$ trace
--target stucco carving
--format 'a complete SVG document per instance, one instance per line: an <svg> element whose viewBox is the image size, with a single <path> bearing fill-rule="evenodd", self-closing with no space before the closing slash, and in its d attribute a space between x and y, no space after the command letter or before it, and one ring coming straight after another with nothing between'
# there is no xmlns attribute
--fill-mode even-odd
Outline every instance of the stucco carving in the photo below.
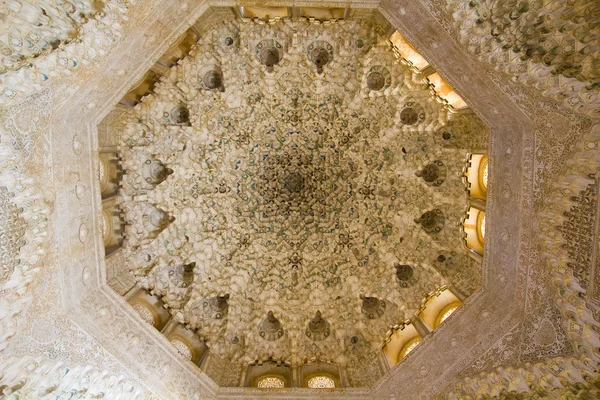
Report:
<svg viewBox="0 0 600 400"><path fill-rule="evenodd" d="M411 220L434 206L432 198L443 197L447 218L434 213L433 225L423 218L425 229L438 234L446 219L457 222L467 199L459 176L469 144L487 133L474 113L452 114L432 98L427 85L396 61L378 25L369 19L319 27L316 31L323 40L310 39L315 26L309 22L288 21L269 26L254 22L245 23L227 22L227 32L236 31L241 44L238 50L220 46L225 39L219 29L198 42L189 57L180 62L120 124L127 127L120 138L123 163L127 171L138 171L150 153L174 171L164 182L147 191L137 183L134 172L125 177L122 193L129 237L124 250L134 275L156 282L161 279L152 264L170 265L174 256L198 263L188 305L173 313L179 321L194 326L220 357L232 359L232 353L246 352L241 363L272 356L298 365L302 360L316 356L342 360L344 349L341 338L319 341L318 346L300 344L295 352L291 338L311 331L310 338L330 336L305 328L317 310L326 315L344 314L342 297L355 309L361 309L357 291L383 299L381 304L397 304L388 318L406 318L420 303L422 292L446 282L431 265L432 257L424 243L432 240ZM258 332L274 341L255 340L257 327L266 325L264 304L273 301L307 311L305 320L294 311L272 310L291 337L282 340L264 328ZM226 322L199 314L201 301L230 293ZM465 253L454 225L434 244L438 252ZM197 82L204 81L206 65L219 65L224 92L207 92ZM143 211L149 203L175 218L166 229L147 225L153 212ZM365 335L374 347L381 341L389 319L378 319ZM189 111L189 124L170 126L168 111L178 104ZM396 263L413 262L414 273L399 285L393 278ZM353 312L342 321L328 317L332 332L360 322L362 314ZM359 31L364 39L360 48L342 38L347 30ZM367 76L375 71L383 75L383 85L377 90L368 87ZM280 52L278 62L266 63L260 54L270 46ZM240 341L236 347L221 339L223 330ZM454 123L452 138L445 138L437 132ZM147 239L134 240L141 232L153 232ZM316 302L330 303L327 309L310 305ZM429 183L419 178L425 169ZM377 210L377 218L370 217L370 208ZM381 288L375 293L369 281ZM296 353L294 361L285 358Z"/></svg>
<svg viewBox="0 0 600 400"><path fill-rule="evenodd" d="M317 311L314 318L310 320L306 329L305 334L310 338L315 341L319 341L324 339L328 337L331 333L330 328L330 323L322 316L320 311Z"/></svg>
<svg viewBox="0 0 600 400"><path fill-rule="evenodd" d="M404 30L417 48L441 53L445 60L425 52L439 70L451 72L445 76L494 128L490 145L491 193L486 208L490 221L484 271L474 270L486 282L484 294L476 293L456 315L417 348L373 390L344 390L330 396L349 399L398 393L393 381L403 375L403 394L473 396L563 398L569 395L598 397L595 365L598 328L591 293L584 292L566 263L568 252L560 249L562 235L556 228L564 223L563 213L575 206L571 199L592 183L588 178L597 149L597 137L588 134L596 122L535 96L539 88L508 82L509 74L494 72L489 62L479 63L467 53L453 53L453 44L437 36L442 27L450 31L455 24L442 2L431 0L423 3L432 10L431 15L420 14L420 3L382 5L385 17ZM4 350L22 359L23 350L44 352L44 356L67 361L83 357L74 344L80 343L85 355L102 354L92 370L117 371L126 364L135 381L142 377L160 398L187 398L177 387L204 387L197 382L210 382L204 373L174 361L177 353L159 334L129 325L134 318L115 296L110 299L96 287L105 278L97 272L89 243L99 243L90 194L95 189L84 172L94 168L87 162L91 145L83 120L97 122L97 112L89 103L113 105L128 86L125 76L84 63L73 68L69 90L34 97L13 109L3 108L2 144L10 142L9 157L35 143L49 143L52 150L30 152L31 163L11 158L28 187L33 188L35 203L47 212L52 223L54 206L62 222L49 233L45 224L37 232L41 241L29 255L38 257L35 265L50 272L44 276L45 286L57 289L46 295L43 289L32 294L29 288L37 281L35 267L13 277L23 295L13 296L16 314L36 319L48 311L42 304L52 304L64 294L70 313L53 315L55 321L77 318L80 331L60 326L55 332L80 332L80 336L30 348L26 344L47 340L41 331L15 329L28 324L12 325L10 346ZM87 49L99 62L106 58L95 50L109 51L113 45L118 51L111 54L124 72L151 65L148 48L167 48L185 23L180 9L139 1L139 7L125 14L130 19L110 26L121 38L102 42L103 34L95 32L85 38L98 38L98 42L72 42L65 47ZM383 376L381 365L366 356L374 353L369 339L351 331L348 335L369 350L348 349L350 383L359 386L373 384L363 377ZM473 265L460 254L433 251L428 260L441 274L455 277L470 274L456 265ZM238 385L241 371L213 353L205 370L221 385ZM533 345L526 353L535 357L554 340L563 341L564 336L565 331L575 351L564 345L538 355L551 358L520 367L521 335ZM16 196L1 204L12 238L22 237L22 222L15 212L23 205ZM27 81L28 68L2 75L2 83L19 93L32 93L33 85L18 83ZM242 388L222 389L217 396L214 384L207 391L193 390L204 397L247 398L256 395ZM308 261L298 255L285 258L298 281ZM481 333L474 326L492 315L498 332ZM47 190L55 175L62 177L66 189L57 194ZM46 240L65 254L39 257ZM222 46L233 50L239 42L235 32L227 32ZM139 132L135 140L147 146L152 140L150 127ZM311 394L298 389L283 389L282 396L310 398ZM452 136L458 116L437 133L440 138ZM193 19L201 13L196 2L190 2L185 18ZM58 74L41 85L52 89L65 80ZM29 388L46 387L34 373L28 382ZM386 91L369 88L366 74L362 93L379 94ZM302 187L302 181L289 174L289 188ZM161 16L165 25L152 25L147 16ZM301 316L303 326L314 316L315 308ZM439 19L435 29L426 29L432 15ZM521 316L506 316L507 303ZM119 356L119 362L110 359L104 348ZM35 225L25 224L25 235L35 230ZM426 159L411 172L422 169L432 159ZM489 96L492 87L502 88L497 96ZM117 288L122 294L126 292L126 279ZM25 366L6 359L23 373ZM339 237L340 243L353 240L351 235ZM468 371L456 382L455 371ZM136 363L152 366L143 370L136 369ZM560 312L543 313L554 305ZM416 218L427 209L421 209L410 217ZM94 322L84 319L81 314L93 316ZM531 212L534 203L542 215ZM47 117L55 111L57 122ZM415 33L404 25L408 19ZM140 38L132 38L135 31L140 30ZM48 59L42 54L34 63ZM224 295L213 290L208 296ZM166 391L160 380L171 385ZM322 68L325 76L331 64ZM457 387L453 395L447 386ZM528 319L522 327L519 318ZM445 261L436 261L441 253ZM468 277L466 287L473 285ZM469 366L484 366L468 370Z"/></svg>
<svg viewBox="0 0 600 400"><path fill-rule="evenodd" d="M98 14L100 10L93 1L67 1L63 2L49 1L39 2L15 1L3 3L1 11L0 28L2 35L0 41L0 51L2 58L0 73L5 73L9 70L16 70L24 67L28 67L32 60L42 55L50 53L58 47L68 43L78 37L80 26L88 20Z"/></svg>
<svg viewBox="0 0 600 400"><path fill-rule="evenodd" d="M115 44L122 33L122 22L128 18L129 2L113 1L106 1L99 5L86 0L77 2L60 2L48 1L43 4L33 4L22 1L10 2L2 19L3 46L2 69L15 69L7 72L0 79L0 104L9 104L21 99L24 94L40 89L46 81L65 75L82 66L89 66L93 60L105 55L111 46Z"/></svg>
<svg viewBox="0 0 600 400"><path fill-rule="evenodd" d="M600 101L598 87L600 74L598 58L593 49L599 45L598 27L593 22L598 14L598 4L594 1L540 3L511 1L507 2L488 0L467 2L450 0L446 5L452 12L461 42L471 53L475 54L481 59L491 63L498 69L511 75L514 79L537 88L545 95L562 102L567 106L597 117Z"/></svg>
<svg viewBox="0 0 600 400"><path fill-rule="evenodd" d="M39 270L41 261L46 254L47 227L51 212L51 206L46 199L47 190L39 180L43 176L41 172L43 159L41 132L47 122L48 115L42 116L37 123L26 120L21 113L34 110L32 108L6 110L0 122L2 126L2 134L0 138L0 222L0 291L2 295L0 301L0 352L6 348L7 342L17 331L17 317L31 301L29 287Z"/></svg>
<svg viewBox="0 0 600 400"><path fill-rule="evenodd" d="M8 398L27 398L46 399L59 397L111 399L119 400L134 399L145 399L148 394L135 382L120 374L110 374L105 371L98 370L86 365L69 367L60 361L44 360L40 357L25 357L3 360L0 364L0 383L1 393Z"/></svg>

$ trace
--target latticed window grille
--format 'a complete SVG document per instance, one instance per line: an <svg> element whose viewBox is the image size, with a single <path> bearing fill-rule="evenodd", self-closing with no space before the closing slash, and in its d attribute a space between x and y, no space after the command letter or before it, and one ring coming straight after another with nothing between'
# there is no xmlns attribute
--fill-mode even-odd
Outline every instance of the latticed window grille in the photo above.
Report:
<svg viewBox="0 0 600 400"><path fill-rule="evenodd" d="M175 339L170 341L172 342L171 343L177 350L182 357L188 360L192 360L192 353L189 347L183 342L179 340Z"/></svg>
<svg viewBox="0 0 600 400"><path fill-rule="evenodd" d="M335 388L335 384L334 380L328 377L324 376L316 376L314 377L309 379L308 382L308 386L309 388L318 389L324 389Z"/></svg>
<svg viewBox="0 0 600 400"><path fill-rule="evenodd" d="M268 388L266 389L283 388L284 386L284 382L282 379L275 377L265 377L258 381L257 386L259 388Z"/></svg>

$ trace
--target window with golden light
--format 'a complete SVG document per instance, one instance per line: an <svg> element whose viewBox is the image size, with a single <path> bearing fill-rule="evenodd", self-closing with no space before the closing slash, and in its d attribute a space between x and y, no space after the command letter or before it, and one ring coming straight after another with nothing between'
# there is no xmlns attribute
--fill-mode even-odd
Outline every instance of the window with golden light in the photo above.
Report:
<svg viewBox="0 0 600 400"><path fill-rule="evenodd" d="M437 327L440 325L452 315L457 309L460 305L462 303L458 302L453 302L442 309L439 314L436 320L435 327Z"/></svg>
<svg viewBox="0 0 600 400"><path fill-rule="evenodd" d="M480 162L478 173L479 177L480 185L484 192L487 192L488 182L488 156L484 156Z"/></svg>
<svg viewBox="0 0 600 400"><path fill-rule="evenodd" d="M399 355L398 359L400 360L405 357L421 342L421 338L417 337L415 337L407 342L402 348Z"/></svg>
<svg viewBox="0 0 600 400"><path fill-rule="evenodd" d="M309 388L318 389L328 389L335 388L335 383L333 379L329 377L325 376L317 376L310 378L308 381L308 386Z"/></svg>
<svg viewBox="0 0 600 400"><path fill-rule="evenodd" d="M485 229L486 215L484 211L478 213L477 220L477 233L478 239L483 247L484 244L485 236Z"/></svg>
<svg viewBox="0 0 600 400"><path fill-rule="evenodd" d="M453 307L444 312L440 318L440 324L444 322L451 314L453 314L458 307L459 306L454 306L456 307Z"/></svg>
<svg viewBox="0 0 600 400"><path fill-rule="evenodd" d="M257 386L259 388L271 389L284 388L285 384L283 380L281 378L275 377L264 377L258 381Z"/></svg>
<svg viewBox="0 0 600 400"><path fill-rule="evenodd" d="M481 235L484 240L485 238L485 214L484 214L481 220L480 229Z"/></svg>

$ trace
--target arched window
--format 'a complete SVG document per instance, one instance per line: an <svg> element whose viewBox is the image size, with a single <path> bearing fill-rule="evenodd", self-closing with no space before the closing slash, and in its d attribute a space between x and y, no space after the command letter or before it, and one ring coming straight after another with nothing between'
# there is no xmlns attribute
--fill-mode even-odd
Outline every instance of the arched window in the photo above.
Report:
<svg viewBox="0 0 600 400"><path fill-rule="evenodd" d="M449 316L453 314L462 303L460 299L456 297L453 292L446 287L443 286L428 294L425 298L419 314L419 317L429 330L433 330L440 326Z"/></svg>
<svg viewBox="0 0 600 400"><path fill-rule="evenodd" d="M131 88L120 101L119 104L128 107L133 107L139 103L143 97L151 93L152 89L156 83L160 79L160 75L153 70L149 70L136 83L131 86Z"/></svg>
<svg viewBox="0 0 600 400"><path fill-rule="evenodd" d="M161 64L169 68L170 68L178 63L176 62L182 59L190 53L191 47L195 44L198 39L198 35L191 29L182 34L171 46L158 61Z"/></svg>
<svg viewBox="0 0 600 400"><path fill-rule="evenodd" d="M185 326L181 324L175 324L168 327L164 334L172 345L176 348L178 352L183 358L192 362L199 366L207 350L207 346L194 331L185 328Z"/></svg>
<svg viewBox="0 0 600 400"><path fill-rule="evenodd" d="M436 319L435 325L436 327L442 324L449 316L453 314L460 305L462 303L458 302L453 302L442 309Z"/></svg>
<svg viewBox="0 0 600 400"><path fill-rule="evenodd" d="M482 158L482 159L480 163L479 170L479 177L480 185L484 190L487 194L488 180L488 157L487 155Z"/></svg>
<svg viewBox="0 0 600 400"><path fill-rule="evenodd" d="M262 378L257 382L257 388L272 389L283 388L285 387L285 383L283 379L273 376L270 376Z"/></svg>
<svg viewBox="0 0 600 400"><path fill-rule="evenodd" d="M407 65L416 72L424 71L429 65L428 61L423 58L409 42L397 31L396 31L389 39L393 46L394 53Z"/></svg>
<svg viewBox="0 0 600 400"><path fill-rule="evenodd" d="M485 212L481 212L478 214L477 221L477 227L478 239L479 237L481 243L483 244L485 239L485 223L486 219Z"/></svg>
<svg viewBox="0 0 600 400"><path fill-rule="evenodd" d="M462 229L464 233L464 242L467 248L482 256L484 252L485 234L485 229L486 217L485 212L475 207L470 207L467 212L462 221Z"/></svg>
<svg viewBox="0 0 600 400"><path fill-rule="evenodd" d="M120 215L120 211L117 205L109 199L104 201L101 221L100 221L102 233L102 237L105 250L105 255L108 256L113 253L119 248L120 248L123 240L123 222Z"/></svg>
<svg viewBox="0 0 600 400"><path fill-rule="evenodd" d="M107 246L112 240L113 227L112 226L112 217L109 211L107 210L103 210L102 217L102 224L101 222L102 230L102 234L104 245Z"/></svg>
<svg viewBox="0 0 600 400"><path fill-rule="evenodd" d="M142 303L135 303L133 306L134 309L142 319L145 322L153 326L156 326L157 319L155 314L150 307Z"/></svg>
<svg viewBox="0 0 600 400"><path fill-rule="evenodd" d="M119 183L122 173L119 161L118 154L114 152L103 152L99 154L98 163L98 178L100 186L101 195L103 199L107 198L116 194L119 189Z"/></svg>
<svg viewBox="0 0 600 400"><path fill-rule="evenodd" d="M408 341L403 347L400 351L398 357L399 361L400 360L407 356L419 343L423 340L419 337L414 337L414 338Z"/></svg>
<svg viewBox="0 0 600 400"><path fill-rule="evenodd" d="M335 383L333 379L329 377L320 375L319 376L315 376L308 379L308 383L307 384L309 388L316 389L331 389L335 388Z"/></svg>
<svg viewBox="0 0 600 400"><path fill-rule="evenodd" d="M147 290L139 289L133 295L128 301L128 302L140 317L144 321L158 330L161 331L167 323L171 317L171 315L160 298L150 294Z"/></svg>
<svg viewBox="0 0 600 400"><path fill-rule="evenodd" d="M99 158L99 162L98 167L99 167L98 174L98 178L100 183L100 187L101 193L105 192L108 186L109 176L109 167L107 158L101 154Z"/></svg>
<svg viewBox="0 0 600 400"><path fill-rule="evenodd" d="M476 198L484 200L487 198L488 178L488 156L484 154L469 154L467 158L467 163L464 169L464 177L467 190L470 196Z"/></svg>
<svg viewBox="0 0 600 400"><path fill-rule="evenodd" d="M411 321L407 320L398 325L395 326L389 331L385 340L385 344L382 349L385 358L391 368L397 364L417 346L421 341L421 336Z"/></svg>
<svg viewBox="0 0 600 400"><path fill-rule="evenodd" d="M272 360L266 360L261 363L252 363L248 365L244 386L261 388L266 389L276 389L293 386L296 379L291 365L284 363L279 363Z"/></svg>
<svg viewBox="0 0 600 400"><path fill-rule="evenodd" d="M274 18L285 18L289 16L289 12L288 7L271 7L249 6L240 6L239 9L241 15L245 18L255 18L264 19L268 20Z"/></svg>
<svg viewBox="0 0 600 400"><path fill-rule="evenodd" d="M184 359L192 361L192 352L188 345L184 342L178 339L172 339L170 342L177 350L180 355L181 355Z"/></svg>
<svg viewBox="0 0 600 400"><path fill-rule="evenodd" d="M467 108L468 106L465 102L454 90L448 83L446 80L444 80L438 72L435 72L426 78L430 86L434 90L437 99L438 97L443 102L451 106L453 110L458 110Z"/></svg>

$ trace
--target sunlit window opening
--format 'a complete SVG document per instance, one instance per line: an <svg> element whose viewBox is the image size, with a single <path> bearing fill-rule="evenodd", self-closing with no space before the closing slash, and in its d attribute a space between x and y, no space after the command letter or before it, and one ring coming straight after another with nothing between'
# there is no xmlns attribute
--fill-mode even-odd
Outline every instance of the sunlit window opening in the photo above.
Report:
<svg viewBox="0 0 600 400"><path fill-rule="evenodd" d="M399 356L399 360L407 356L410 352L416 348L418 344L420 344L422 340L421 339L420 337L415 337L407 343L405 345L400 352Z"/></svg>
<svg viewBox="0 0 600 400"><path fill-rule="evenodd" d="M265 20L271 20L297 17L313 19L321 21L341 20L344 19L349 11L347 8L329 8L307 7L272 7L250 6L240 6L239 9L240 15L244 18L255 18Z"/></svg>
<svg viewBox="0 0 600 400"><path fill-rule="evenodd" d="M486 200L487 196L488 180L488 156L484 154L468 154L467 161L464 171L465 182L467 190L470 196L476 198Z"/></svg>
<svg viewBox="0 0 600 400"><path fill-rule="evenodd" d="M485 237L485 219L486 221L485 213L483 212L479 214L478 221L478 233L481 238L482 241L484 241Z"/></svg>
<svg viewBox="0 0 600 400"><path fill-rule="evenodd" d="M481 179L481 184L485 189L487 192L488 182L488 158L487 156L481 161L479 171L480 171L479 175Z"/></svg>
<svg viewBox="0 0 600 400"><path fill-rule="evenodd" d="M456 92L441 75L432 68L429 63L397 30L389 39L396 55L400 62L408 66L414 71L418 73L422 73L426 75L425 81L429 84L433 95L438 101L451 107L451 109L456 110L468 108L466 103Z"/></svg>
<svg viewBox="0 0 600 400"><path fill-rule="evenodd" d="M300 7L299 10L299 15L306 18L314 18L317 20L321 20L344 19L347 10L343 8L326 8L304 7Z"/></svg>
<svg viewBox="0 0 600 400"><path fill-rule="evenodd" d="M466 247L472 251L482 256L484 252L485 236L485 212L475 207L470 207L466 214L463 218L462 229L464 233L464 239Z"/></svg>
<svg viewBox="0 0 600 400"><path fill-rule="evenodd" d="M264 19L285 18L290 16L288 7L270 7L248 6L239 7L241 15L245 18L257 18Z"/></svg>
<svg viewBox="0 0 600 400"><path fill-rule="evenodd" d="M314 389L331 389L335 388L335 384L334 380L326 376L317 376L310 378L308 381L308 387Z"/></svg>
<svg viewBox="0 0 600 400"><path fill-rule="evenodd" d="M452 303L443 309L438 317L437 325L439 326L453 314L459 306L461 304L457 303Z"/></svg>
<svg viewBox="0 0 600 400"><path fill-rule="evenodd" d="M434 91L436 96L437 97L448 104L455 110L467 108L468 106L466 103L444 79L443 79L439 73L435 72L427 77L427 80Z"/></svg>
<svg viewBox="0 0 600 400"><path fill-rule="evenodd" d="M267 377L260 379L257 384L257 387L260 388L271 389L284 388L285 385L283 380L277 377Z"/></svg>
<svg viewBox="0 0 600 400"><path fill-rule="evenodd" d="M385 340L385 344L382 349L385 358L391 368L397 364L421 342L421 337L411 322L407 320L399 325L395 326L389 331Z"/></svg>
<svg viewBox="0 0 600 400"><path fill-rule="evenodd" d="M462 303L460 299L455 296L447 287L443 286L427 295L423 302L422 310L419 314L419 317L424 324L431 330L433 330L440 326Z"/></svg>
<svg viewBox="0 0 600 400"><path fill-rule="evenodd" d="M392 44L395 51L400 58L405 61L411 67L417 71L415 72L420 72L426 69L430 65L403 36L399 32L395 32L389 39Z"/></svg>

